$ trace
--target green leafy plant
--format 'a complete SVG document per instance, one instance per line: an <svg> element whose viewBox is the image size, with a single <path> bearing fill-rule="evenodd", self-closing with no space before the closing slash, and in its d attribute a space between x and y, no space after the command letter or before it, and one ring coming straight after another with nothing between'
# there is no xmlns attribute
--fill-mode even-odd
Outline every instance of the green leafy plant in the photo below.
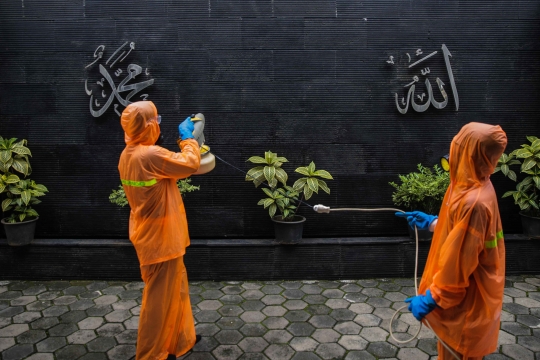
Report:
<svg viewBox="0 0 540 360"><path fill-rule="evenodd" d="M118 190L113 189L112 192L109 196L109 201L114 204L123 207L129 204L123 187L123 186L119 184ZM193 191L200 190L200 186L191 185L191 181L190 177L185 179L181 179L177 181L177 186L182 196L185 197L186 194Z"/></svg>
<svg viewBox="0 0 540 360"><path fill-rule="evenodd" d="M408 210L418 210L430 214L438 214L446 191L450 183L450 179L449 174L436 165L431 169L419 164L417 166L418 171L410 173L406 175L399 175L400 183L390 182L389 184L396 189L392 195L393 203L397 206L403 206Z"/></svg>
<svg viewBox="0 0 540 360"><path fill-rule="evenodd" d="M540 201L539 197L540 189L540 139L534 136L526 136L530 144L522 144L520 149L517 149L508 154L502 154L495 169L494 173L500 171L506 176L517 183L518 178L516 174L509 166L520 165L520 173L524 174L524 178L516 186L516 190L508 191L502 195L503 198L511 196L513 197L515 204L519 206L521 210L526 212L530 215L536 217L540 217Z"/></svg>
<svg viewBox="0 0 540 360"><path fill-rule="evenodd" d="M38 198L44 195L48 190L44 185L38 184L34 181L26 178L31 172L31 168L28 156L32 156L31 152L27 146L27 140L17 141L17 138L5 139L0 136L0 194L4 194L2 204L2 210L5 215L11 212L11 214L4 220L10 223L21 222L27 220L31 220L39 216L32 206L41 202ZM22 174L22 178L17 174Z"/></svg>
<svg viewBox="0 0 540 360"><path fill-rule="evenodd" d="M326 183L323 179L333 179L330 173L324 170L316 170L315 163L311 162L307 167L299 167L294 171L305 176L295 181L292 187L287 185L288 176L282 165L289 161L284 157L280 157L275 153L267 150L264 157L254 156L249 158L247 161L259 165L249 170L246 175L245 180L253 182L256 188L265 182L269 187L261 189L268 197L260 200L257 205L261 205L268 210L270 217L274 217L278 209L284 221L292 221L303 199L307 200L320 190L330 194L330 190ZM280 182L283 186L278 188Z"/></svg>

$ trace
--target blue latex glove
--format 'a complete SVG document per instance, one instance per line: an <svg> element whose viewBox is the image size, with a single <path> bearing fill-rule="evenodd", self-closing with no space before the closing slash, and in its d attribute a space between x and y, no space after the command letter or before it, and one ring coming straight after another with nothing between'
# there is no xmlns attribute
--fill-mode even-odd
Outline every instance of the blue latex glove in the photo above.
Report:
<svg viewBox="0 0 540 360"><path fill-rule="evenodd" d="M415 225L419 230L429 230L429 227L434 220L438 218L438 216L430 215L424 213L419 211L415 211L411 212L406 212L404 213L398 212L394 214L399 217L406 218L410 226L414 229Z"/></svg>
<svg viewBox="0 0 540 360"><path fill-rule="evenodd" d="M429 288L426 292L426 295L420 295L406 299L405 302L409 304L408 309L412 312L414 317L419 321L420 321L428 314L438 306L432 297Z"/></svg>
<svg viewBox="0 0 540 360"><path fill-rule="evenodd" d="M189 138L193 139L194 138L193 133L194 129L194 125L192 121L191 122L191 117L187 117L179 126L178 128L179 132L179 136L180 136L182 140L191 139Z"/></svg>

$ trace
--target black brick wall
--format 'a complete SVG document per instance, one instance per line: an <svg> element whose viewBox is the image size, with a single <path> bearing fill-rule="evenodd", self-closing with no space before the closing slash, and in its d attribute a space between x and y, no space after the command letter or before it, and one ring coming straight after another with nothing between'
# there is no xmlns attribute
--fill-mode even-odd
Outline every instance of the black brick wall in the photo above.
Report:
<svg viewBox="0 0 540 360"><path fill-rule="evenodd" d="M161 0L96 1L92 0L5 0L0 2L0 136L26 138L32 151L33 178L51 190L36 209L41 213L37 238L127 238L128 210L117 208L108 202L109 192L118 185L117 160L123 148L123 133L112 107L100 118L91 117L83 83L98 81L97 64L85 71L98 45L106 45L105 58L127 40L137 44L128 60L148 69L156 83L145 90L163 115L162 129L168 149L175 149L176 127L188 114L201 111L207 116L206 140L218 156L247 170L246 158L271 150L291 161L285 168L294 181L293 169L314 160L318 167L330 171L336 178L329 183L333 194L316 196L308 202L337 206L390 206L392 188L387 184L399 175L415 170L415 164L433 165L448 150L451 139L461 126L470 121L500 124L508 134L510 150L524 142L526 135L540 135L539 115L540 109L540 1L516 0L467 1L401 0ZM191 234L193 238L272 238L273 230L267 214L256 204L263 191L244 181L241 174L219 162L213 173L192 179L202 190L188 195L186 202ZM339 237L407 234L404 222L387 213L318 215L304 208L306 237ZM407 69L406 51L412 55L420 47L427 54L439 51L425 66L430 66L432 85L438 75L444 81L451 100L445 109L399 114L394 106L393 93L403 94L403 87L421 68ZM508 198L499 201L506 232L521 232L517 208ZM442 43L448 46L460 100L460 110L456 112L441 50ZM500 195L515 184L497 174L492 178ZM390 54L399 61L393 68L385 64Z"/></svg>

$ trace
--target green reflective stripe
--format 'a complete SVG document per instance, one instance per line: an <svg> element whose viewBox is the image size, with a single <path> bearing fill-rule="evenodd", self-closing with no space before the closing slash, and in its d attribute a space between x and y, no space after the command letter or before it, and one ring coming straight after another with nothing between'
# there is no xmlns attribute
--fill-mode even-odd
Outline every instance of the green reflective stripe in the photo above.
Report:
<svg viewBox="0 0 540 360"><path fill-rule="evenodd" d="M154 179L147 181L138 181L126 180L122 179L121 181L123 185L138 187L152 186L153 185L157 183L157 181L158 180Z"/></svg>
<svg viewBox="0 0 540 360"><path fill-rule="evenodd" d="M496 237L494 240L488 241L485 242L485 247L488 248L493 248L497 247L497 241L503 238L503 232L502 230L498 232L497 231Z"/></svg>

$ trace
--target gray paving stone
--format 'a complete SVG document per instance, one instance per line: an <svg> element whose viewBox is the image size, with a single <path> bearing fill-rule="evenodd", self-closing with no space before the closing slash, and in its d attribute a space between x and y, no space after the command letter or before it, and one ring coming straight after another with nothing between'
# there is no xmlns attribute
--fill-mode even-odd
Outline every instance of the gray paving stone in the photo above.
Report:
<svg viewBox="0 0 540 360"><path fill-rule="evenodd" d="M508 321L512 322L516 321L516 315L515 315L503 310L502 312L501 310L501 320L502 322L506 322Z"/></svg>
<svg viewBox="0 0 540 360"><path fill-rule="evenodd" d="M302 291L298 289L287 289L289 290L285 290L281 295L284 297L288 299L302 299L306 294Z"/></svg>
<svg viewBox="0 0 540 360"><path fill-rule="evenodd" d="M37 296L38 300L50 301L62 295L61 294L61 293L57 291L48 291L43 293L42 293Z"/></svg>
<svg viewBox="0 0 540 360"><path fill-rule="evenodd" d="M229 295L234 295L242 293L245 289L238 285L230 285L223 287L221 290L224 294Z"/></svg>
<svg viewBox="0 0 540 360"><path fill-rule="evenodd" d="M105 318L108 322L122 322L126 320L132 316L130 312L127 310L116 310L106 315Z"/></svg>
<svg viewBox="0 0 540 360"><path fill-rule="evenodd" d="M362 327L354 322L350 321L345 321L347 322L341 322L334 326L334 330L335 330L341 334L346 335L358 335Z"/></svg>
<svg viewBox="0 0 540 360"><path fill-rule="evenodd" d="M53 291L63 290L69 287L70 285L71 284L67 281L51 281L53 282L48 282L46 285L49 290L55 290Z"/></svg>
<svg viewBox="0 0 540 360"><path fill-rule="evenodd" d="M34 352L34 350L33 345L29 344L18 344L14 346L13 346L2 352L2 359L5 360L17 360L26 358L26 357Z"/></svg>
<svg viewBox="0 0 540 360"><path fill-rule="evenodd" d="M236 304L240 304L245 300L239 295L225 295L219 299L222 303L226 305Z"/></svg>
<svg viewBox="0 0 540 360"><path fill-rule="evenodd" d="M330 314L331 317L338 321L344 321L351 320L355 318L357 314L350 310L346 309L334 309Z"/></svg>
<svg viewBox="0 0 540 360"><path fill-rule="evenodd" d="M264 339L270 343L274 344L279 343L288 343L293 336L288 331L284 330L270 330L264 335Z"/></svg>
<svg viewBox="0 0 540 360"><path fill-rule="evenodd" d="M118 345L112 349L107 352L109 359L120 360L126 360L130 359L135 355L136 351L136 347L133 345Z"/></svg>
<svg viewBox="0 0 540 360"><path fill-rule="evenodd" d="M36 344L36 348L38 352L53 352L57 350L66 345L66 338L64 337L48 337L48 338Z"/></svg>
<svg viewBox="0 0 540 360"><path fill-rule="evenodd" d="M0 311L0 317L9 318L10 318L16 315L24 312L24 308L23 306L20 306L16 307L8 307Z"/></svg>
<svg viewBox="0 0 540 360"><path fill-rule="evenodd" d="M317 348L315 352L323 359L342 359L345 353L345 350L340 345L333 343L327 343L323 344L320 344Z"/></svg>
<svg viewBox="0 0 540 360"><path fill-rule="evenodd" d="M285 318L277 317L267 317L263 322L264 325L269 329L285 329L289 323Z"/></svg>
<svg viewBox="0 0 540 360"><path fill-rule="evenodd" d="M533 352L518 344L505 344L507 345L502 345L501 349L502 353L508 356L513 359L526 360L534 360L534 356Z"/></svg>
<svg viewBox="0 0 540 360"><path fill-rule="evenodd" d="M353 293L360 292L362 289L363 288L353 283L350 283L343 285L339 288L346 293Z"/></svg>
<svg viewBox="0 0 540 360"><path fill-rule="evenodd" d="M118 295L121 299L125 300L141 298L142 294L140 290L127 290L125 291L118 294Z"/></svg>
<svg viewBox="0 0 540 360"><path fill-rule="evenodd" d="M106 282L100 281L102 282L93 282L87 285L86 284L86 289L90 291L95 291L102 290L108 287L109 286L107 282ZM135 284L134 282L133 284Z"/></svg>
<svg viewBox="0 0 540 360"><path fill-rule="evenodd" d="M385 341L388 335L389 335L388 332L380 328L376 327L365 327L360 331L360 336L361 336L370 342L374 342Z"/></svg>
<svg viewBox="0 0 540 360"><path fill-rule="evenodd" d="M260 290L265 294L279 294L285 290L281 287L277 285L264 285Z"/></svg>
<svg viewBox="0 0 540 360"><path fill-rule="evenodd" d="M2 328L6 326L11 324L11 319L9 318L1 318L0 316L0 328Z"/></svg>
<svg viewBox="0 0 540 360"><path fill-rule="evenodd" d="M214 337L220 344L229 345L234 345L239 343L243 336L242 335L239 331L235 330L221 330L221 331L217 333Z"/></svg>
<svg viewBox="0 0 540 360"><path fill-rule="evenodd" d="M292 358L290 359L293 360L320 360L321 358L315 354L310 352L296 352Z"/></svg>
<svg viewBox="0 0 540 360"><path fill-rule="evenodd" d="M503 322L505 323L501 323L501 329L513 335L529 335L532 333L531 332L530 328L521 324L513 322Z"/></svg>
<svg viewBox="0 0 540 360"><path fill-rule="evenodd" d="M22 313L17 315L13 317L13 323L30 323L37 319L41 318L41 313L39 312L24 312Z"/></svg>
<svg viewBox="0 0 540 360"><path fill-rule="evenodd" d="M42 330L30 330L23 333L16 337L17 343L26 344L34 344L46 338L47 334ZM0 349L1 353L2 349Z"/></svg>
<svg viewBox="0 0 540 360"><path fill-rule="evenodd" d="M266 317L267 316L263 313L258 311L246 311L240 315L240 317L244 322L249 323L259 323L263 321Z"/></svg>
<svg viewBox="0 0 540 360"><path fill-rule="evenodd" d="M245 282L241 285L244 289L249 290L260 289L263 285L258 283L250 282Z"/></svg>
<svg viewBox="0 0 540 360"><path fill-rule="evenodd" d="M134 316L125 321L123 323L126 329L138 329L139 321L140 317L138 316Z"/></svg>
<svg viewBox="0 0 540 360"><path fill-rule="evenodd" d="M417 347L429 355L435 356L438 353L437 348L437 340L435 339L420 339L418 342Z"/></svg>
<svg viewBox="0 0 540 360"><path fill-rule="evenodd" d="M61 305L63 306L58 305L60 306L52 306L42 311L43 317L57 317L69 311L69 307Z"/></svg>
<svg viewBox="0 0 540 360"><path fill-rule="evenodd" d="M314 351L319 344L319 343L314 340L314 339L307 337L294 337L289 345L297 351Z"/></svg>
<svg viewBox="0 0 540 360"><path fill-rule="evenodd" d="M304 285L300 288L304 293L309 294L321 294L323 290L321 287L315 284L306 284L308 285Z"/></svg>
<svg viewBox="0 0 540 360"><path fill-rule="evenodd" d="M532 285L524 282L516 282L513 284L514 288L515 288L526 291L538 291L538 290L537 286Z"/></svg>
<svg viewBox="0 0 540 360"><path fill-rule="evenodd" d="M373 312L375 308L370 305L363 303L354 303L356 304L352 304L349 306L349 310L350 310L357 314L368 314Z"/></svg>
<svg viewBox="0 0 540 360"><path fill-rule="evenodd" d="M323 315L328 314L333 310L324 305L319 305L315 304L317 305L311 305L307 306L304 310L308 313L312 315Z"/></svg>
<svg viewBox="0 0 540 360"><path fill-rule="evenodd" d="M305 309L308 305L309 304L301 300L288 300L282 305L286 308L290 310L300 310Z"/></svg>
<svg viewBox="0 0 540 360"><path fill-rule="evenodd" d="M259 337L265 334L268 330L267 328L260 324L254 323L250 323L252 324L246 324L240 328L240 332L245 335L243 336L250 337Z"/></svg>
<svg viewBox="0 0 540 360"><path fill-rule="evenodd" d="M394 315L395 314L395 310L390 308L376 308L372 314L382 319L391 319Z"/></svg>
<svg viewBox="0 0 540 360"><path fill-rule="evenodd" d="M315 295L306 295L302 300L309 304L324 304L327 300L328 298L318 294L313 294Z"/></svg>
<svg viewBox="0 0 540 360"><path fill-rule="evenodd" d="M430 356L427 354L418 349L414 348L401 348L398 352L397 357L398 359L403 360L429 360Z"/></svg>
<svg viewBox="0 0 540 360"><path fill-rule="evenodd" d="M41 300L37 300L39 301L36 301L27 305L26 306L26 310L31 311L40 311L52 306L52 301Z"/></svg>
<svg viewBox="0 0 540 360"><path fill-rule="evenodd" d="M498 345L509 344L514 344L517 342L515 336L508 333L502 330L499 330Z"/></svg>
<svg viewBox="0 0 540 360"><path fill-rule="evenodd" d="M540 352L540 339L534 336L518 336L518 344L519 344L530 350L534 352Z"/></svg>
<svg viewBox="0 0 540 360"><path fill-rule="evenodd" d="M217 320L221 318L221 315L216 311L209 310L205 310L198 313L194 316L197 321L200 322L206 322L213 323L217 321Z"/></svg>
<svg viewBox="0 0 540 360"><path fill-rule="evenodd" d="M108 305L97 305L87 309L86 312L88 316L103 316L113 311L112 306Z"/></svg>
<svg viewBox="0 0 540 360"><path fill-rule="evenodd" d="M293 310L288 312L287 312L284 317L291 322L296 322L305 321L311 317L312 316L305 311L303 310Z"/></svg>
<svg viewBox="0 0 540 360"><path fill-rule="evenodd" d="M0 329L0 337L15 337L29 330L29 325L27 324L12 324Z"/></svg>
<svg viewBox="0 0 540 360"><path fill-rule="evenodd" d="M228 330L237 330L241 328L245 323L240 319L236 317L222 317L217 323L217 324L221 329Z"/></svg>
<svg viewBox="0 0 540 360"><path fill-rule="evenodd" d="M316 329L314 333L311 336L312 338L320 343L326 343L337 342L341 335L335 331L331 329Z"/></svg>
<svg viewBox="0 0 540 360"><path fill-rule="evenodd" d="M338 342L344 349L349 350L363 350L367 348L368 342L364 339L361 337L357 335L345 335L340 338Z"/></svg>
<svg viewBox="0 0 540 360"><path fill-rule="evenodd" d="M358 314L354 319L354 321L364 327L369 327L378 326L381 322L382 320L378 317L372 314Z"/></svg>
<svg viewBox="0 0 540 360"><path fill-rule="evenodd" d="M380 283L378 286L378 288L386 292L395 292L400 290L401 288L402 287L398 284L391 282L389 283Z"/></svg>
<svg viewBox="0 0 540 360"><path fill-rule="evenodd" d="M119 344L136 344L137 338L137 330L129 329L115 336L115 338Z"/></svg>
<svg viewBox="0 0 540 360"><path fill-rule="evenodd" d="M221 345L212 351L212 354L217 358L215 359L231 360L235 360L239 358L242 354L242 352L240 348L236 345Z"/></svg>
<svg viewBox="0 0 540 360"><path fill-rule="evenodd" d="M121 286L111 286L101 290L102 293L106 295L117 295L125 291L125 288Z"/></svg>
<svg viewBox="0 0 540 360"><path fill-rule="evenodd" d="M142 305L139 305L130 309L131 314L137 316L140 314L141 306Z"/></svg>
<svg viewBox="0 0 540 360"><path fill-rule="evenodd" d="M524 291L512 287L508 287L504 289L504 294L513 297L526 297L527 295L528 294Z"/></svg>
<svg viewBox="0 0 540 360"><path fill-rule="evenodd" d="M66 295L77 295L85 292L88 290L83 286L72 286L63 290L63 293Z"/></svg>
<svg viewBox="0 0 540 360"><path fill-rule="evenodd" d="M291 358L294 354L294 350L289 346L288 345L276 344L271 344L264 352L270 360L287 360Z"/></svg>
<svg viewBox="0 0 540 360"><path fill-rule="evenodd" d="M202 310L217 310L223 306L223 304L217 300L205 300L196 305Z"/></svg>
<svg viewBox="0 0 540 360"><path fill-rule="evenodd" d="M21 296L10 301L10 305L13 306L24 306L29 304L37 300L36 296Z"/></svg>
<svg viewBox="0 0 540 360"><path fill-rule="evenodd" d="M98 328L96 331L99 336L112 337L124 331L125 329L123 325L118 323L106 323Z"/></svg>
<svg viewBox="0 0 540 360"><path fill-rule="evenodd" d="M129 310L139 305L137 303L135 300L120 300L115 303L111 304L114 310Z"/></svg>
<svg viewBox="0 0 540 360"><path fill-rule="evenodd" d="M27 360L54 360L54 355L51 353L35 353L25 359Z"/></svg>
<svg viewBox="0 0 540 360"><path fill-rule="evenodd" d="M211 299L215 300L220 298L224 296L224 293L218 290L207 290L200 294L200 296L204 299Z"/></svg>
<svg viewBox="0 0 540 360"><path fill-rule="evenodd" d="M68 345L56 351L55 354L57 360L70 360L77 359L83 355L87 353L86 348L82 345Z"/></svg>
<svg viewBox="0 0 540 360"><path fill-rule="evenodd" d="M105 352L111 349L115 346L116 346L116 340L112 337L99 337L91 341L86 345L89 351L92 352Z"/></svg>
<svg viewBox="0 0 540 360"><path fill-rule="evenodd" d="M85 344L94 339L97 337L94 331L92 330L80 330L73 333L67 337L67 340L68 344Z"/></svg>
<svg viewBox="0 0 540 360"><path fill-rule="evenodd" d="M212 336L221 330L220 329L219 327L213 323L198 323L200 324L196 324L196 333L202 336Z"/></svg>
<svg viewBox="0 0 540 360"><path fill-rule="evenodd" d="M372 355L366 351L350 351L345 358L345 360L376 360L376 358Z"/></svg>
<svg viewBox="0 0 540 360"><path fill-rule="evenodd" d="M315 329L311 324L304 322L294 322L296 323L291 323L287 328L287 330L295 336L308 336L312 334L315 330Z"/></svg>
<svg viewBox="0 0 540 360"><path fill-rule="evenodd" d="M223 288L224 285L220 282L206 281L201 284L205 289L214 289L218 290L222 288Z"/></svg>
<svg viewBox="0 0 540 360"><path fill-rule="evenodd" d="M530 315L517 315L516 318L517 322L518 322L532 328L537 327L540 325L540 319L537 318L537 317Z"/></svg>
<svg viewBox="0 0 540 360"><path fill-rule="evenodd" d="M283 296L279 295L265 295L261 300L264 304L269 305L279 305L285 302L286 300Z"/></svg>
<svg viewBox="0 0 540 360"><path fill-rule="evenodd" d="M107 356L103 353L89 353L84 355L78 360L107 360Z"/></svg>
<svg viewBox="0 0 540 360"><path fill-rule="evenodd" d="M242 292L242 297L247 300L257 300L262 299L265 295L264 293L259 290L254 289L252 290L246 290L243 294Z"/></svg>
<svg viewBox="0 0 540 360"><path fill-rule="evenodd" d="M22 292L18 291L5 291L7 292L0 293L0 300L11 300L19 297L22 296Z"/></svg>
<svg viewBox="0 0 540 360"><path fill-rule="evenodd" d="M23 290L22 293L25 295L38 295L46 291L47 291L47 289L45 285L41 284L33 286Z"/></svg>
<svg viewBox="0 0 540 360"><path fill-rule="evenodd" d="M31 323L30 326L34 329L48 329L58 324L59 322L58 318L54 317L50 317L46 318L41 318Z"/></svg>
<svg viewBox="0 0 540 360"><path fill-rule="evenodd" d="M103 318L99 317L89 317L79 322L78 325L79 329L96 329L102 325L104 321Z"/></svg>
<svg viewBox="0 0 540 360"><path fill-rule="evenodd" d="M526 307L518 304L512 303L504 303L503 305L503 309L508 312L514 314L529 314L529 309Z"/></svg>
<svg viewBox="0 0 540 360"><path fill-rule="evenodd" d="M280 287L281 286L286 289L299 289L299 288L304 285L299 281L287 281L280 283Z"/></svg>
<svg viewBox="0 0 540 360"><path fill-rule="evenodd" d="M261 311L267 316L283 316L287 311L288 310L281 306L267 306Z"/></svg>
<svg viewBox="0 0 540 360"><path fill-rule="evenodd" d="M249 301L245 301L238 306L242 307L244 310L249 311L258 311L262 309L266 306L265 304L258 300L247 300Z"/></svg>
<svg viewBox="0 0 540 360"><path fill-rule="evenodd" d="M87 315L84 311L78 310L76 311L70 311L64 314L59 317L59 321L62 323L77 323L87 317Z"/></svg>
<svg viewBox="0 0 540 360"><path fill-rule="evenodd" d="M314 315L309 321L314 327L319 328L331 328L336 324L336 320L330 316L328 315Z"/></svg>
<svg viewBox="0 0 540 360"><path fill-rule="evenodd" d="M210 352L218 346L221 345L212 337L202 337L200 341L194 346L193 351L194 352Z"/></svg>
<svg viewBox="0 0 540 360"><path fill-rule="evenodd" d="M365 300L369 298L365 295L361 293L347 293L343 298L352 303L360 303L365 301Z"/></svg>
<svg viewBox="0 0 540 360"><path fill-rule="evenodd" d="M343 298L344 294L344 292L338 289L327 289L322 292L322 295L330 299L339 299Z"/></svg>
<svg viewBox="0 0 540 360"><path fill-rule="evenodd" d="M397 353L398 349L397 347L386 342L371 342L368 346L367 351L372 354L379 358L387 358L395 356Z"/></svg>
<svg viewBox="0 0 540 360"><path fill-rule="evenodd" d="M260 337L246 337L238 344L239 346L244 352L249 353L261 353L263 352L265 348L269 346L269 343L264 339Z"/></svg>

